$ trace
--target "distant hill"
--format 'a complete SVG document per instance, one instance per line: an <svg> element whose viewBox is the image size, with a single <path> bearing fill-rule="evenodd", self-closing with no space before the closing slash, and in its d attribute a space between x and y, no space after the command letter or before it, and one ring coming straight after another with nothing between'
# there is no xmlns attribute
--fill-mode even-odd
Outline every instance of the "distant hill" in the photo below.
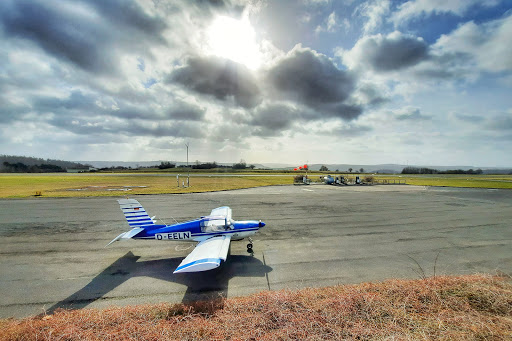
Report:
<svg viewBox="0 0 512 341"><path fill-rule="evenodd" d="M324 165L331 171L348 172L348 168L352 168L352 172L358 172L362 167L365 173L384 173L386 174L401 173L404 168L412 166L420 168L424 167L439 170L439 171L456 170L460 169L466 171L470 169L475 170L479 168L483 170L483 174L509 174L512 170L508 168L483 167L469 166L439 166L411 165L389 164L368 165L352 164L312 164L308 166L312 170L319 170L322 165Z"/></svg>
<svg viewBox="0 0 512 341"><path fill-rule="evenodd" d="M335 171L348 173L348 169L351 168L353 173L358 172L362 167L365 173L384 173L386 174L401 173L404 168L409 166L433 168L442 171L458 169L466 170L482 168L484 174L509 174L512 169L502 168L467 166L435 166L388 164L367 165L355 164L332 164L326 163L324 164L310 164L309 167L310 170L318 171L322 165L325 165L330 171L335 172ZM125 162L121 161L78 161L81 163L89 164L97 168L116 167L120 166L133 168L159 166L161 162L170 160L160 160L156 161L129 161ZM247 165L254 164L256 169L292 170L300 164L295 165L282 163L252 163L248 162ZM180 161L170 161L178 166L186 165L186 162ZM227 166L233 165L233 163L225 163L217 162L218 165ZM190 165L195 164L195 161L190 161Z"/></svg>
<svg viewBox="0 0 512 341"><path fill-rule="evenodd" d="M20 162L28 166L47 164L55 165L65 169L72 168L86 168L90 166L97 168L122 167L137 169L143 167L155 167L166 161L170 161L178 166L186 165L186 162L169 160L143 161L74 161L76 162L48 159L20 156L0 155L0 171L2 171L3 162L16 163ZM470 169L482 169L484 174L510 174L512 169L508 168L485 167L467 166L442 166L420 165L382 164L372 165L350 164L334 164L327 163L323 164L309 164L309 169L317 171L324 165L332 172L342 172L349 173L348 169L352 167L352 173L357 173L362 167L365 173L384 173L386 174L401 173L404 168L409 166L418 167L426 167L442 171L460 169L466 171ZM247 166L253 164L256 169L292 170L301 164L269 163L253 163L247 162ZM217 162L218 165L225 166L230 166L234 163L225 163ZM196 163L194 161L189 161L190 166Z"/></svg>
<svg viewBox="0 0 512 341"><path fill-rule="evenodd" d="M0 155L0 172L9 170L5 165L5 163L11 164L17 164L19 163L29 167L36 166L46 165L50 165L59 167L63 169L88 168L90 165L75 162L59 160L38 158L32 157L21 156L7 155Z"/></svg>
<svg viewBox="0 0 512 341"><path fill-rule="evenodd" d="M362 167L365 173L385 173L387 174L400 173L405 166L397 164L386 164L372 165L350 164L332 164L326 163L324 164L310 164L309 169L314 171L318 171L322 166L326 166L330 171L335 172L335 171L348 173L351 168L353 173L359 172ZM290 166L284 169L293 169L294 167Z"/></svg>

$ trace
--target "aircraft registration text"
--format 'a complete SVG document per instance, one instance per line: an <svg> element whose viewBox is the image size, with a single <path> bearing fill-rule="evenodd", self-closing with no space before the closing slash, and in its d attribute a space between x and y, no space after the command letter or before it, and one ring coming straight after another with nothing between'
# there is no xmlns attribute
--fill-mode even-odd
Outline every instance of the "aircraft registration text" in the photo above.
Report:
<svg viewBox="0 0 512 341"><path fill-rule="evenodd" d="M182 232L164 233L159 233L155 234L155 239L160 240L183 240L190 239L191 237L191 232L187 231L186 232Z"/></svg>

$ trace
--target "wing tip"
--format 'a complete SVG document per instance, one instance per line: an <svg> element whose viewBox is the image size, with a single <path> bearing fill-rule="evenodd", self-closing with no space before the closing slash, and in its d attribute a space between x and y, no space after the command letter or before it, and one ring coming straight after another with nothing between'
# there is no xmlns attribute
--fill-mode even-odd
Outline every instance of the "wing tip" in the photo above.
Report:
<svg viewBox="0 0 512 341"><path fill-rule="evenodd" d="M185 264L181 264L173 273L175 274L179 273L194 272L199 272L211 270L216 268L220 266L221 260L220 258L207 258L201 259Z"/></svg>

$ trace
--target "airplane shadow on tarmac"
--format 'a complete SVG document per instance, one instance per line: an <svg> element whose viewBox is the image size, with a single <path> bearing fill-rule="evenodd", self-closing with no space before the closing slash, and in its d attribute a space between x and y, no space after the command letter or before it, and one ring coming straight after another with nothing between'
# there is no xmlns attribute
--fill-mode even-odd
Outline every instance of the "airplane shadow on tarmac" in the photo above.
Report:
<svg viewBox="0 0 512 341"><path fill-rule="evenodd" d="M173 274L174 269L178 267L183 258L175 258L138 262L140 256L136 256L130 251L109 266L94 278L84 287L46 310L46 314L50 314L59 308L66 309L81 309L94 302L101 299L108 293L129 279L140 276L150 277L167 281L187 285L187 290L181 302L186 304L197 301L216 300L217 306L222 308L223 304L217 304L226 298L228 293L228 283L231 278L240 276L245 277L264 277L273 269L252 256L238 255L230 255L227 259L219 268L205 272Z"/></svg>

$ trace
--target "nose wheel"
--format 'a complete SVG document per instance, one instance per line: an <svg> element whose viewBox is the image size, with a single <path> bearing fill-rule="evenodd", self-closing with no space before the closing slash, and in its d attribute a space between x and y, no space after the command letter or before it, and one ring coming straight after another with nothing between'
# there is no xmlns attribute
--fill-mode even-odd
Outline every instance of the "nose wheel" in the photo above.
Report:
<svg viewBox="0 0 512 341"><path fill-rule="evenodd" d="M249 243L247 245L247 251L248 253L252 254L254 253L253 249L253 245L252 240L251 238L247 238L249 239Z"/></svg>

